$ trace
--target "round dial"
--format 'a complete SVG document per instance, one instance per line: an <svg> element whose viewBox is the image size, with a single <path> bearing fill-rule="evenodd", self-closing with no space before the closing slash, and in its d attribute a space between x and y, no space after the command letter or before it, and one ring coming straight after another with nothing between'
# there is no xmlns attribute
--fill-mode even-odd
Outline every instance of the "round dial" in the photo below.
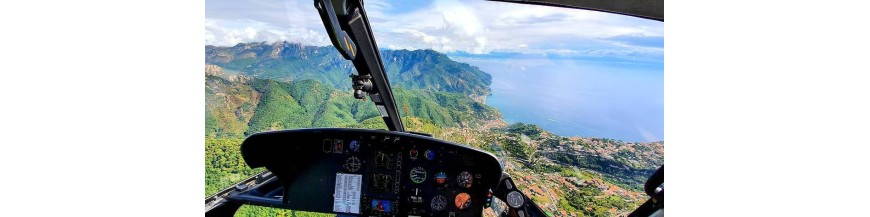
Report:
<svg viewBox="0 0 870 217"><path fill-rule="evenodd" d="M445 209L447 205L447 199L445 196L441 195L436 195L432 200L430 205L433 210L436 211L440 211Z"/></svg>
<svg viewBox="0 0 870 217"><path fill-rule="evenodd" d="M441 185L443 185L447 183L448 178L446 174L447 173L441 172L437 172L435 176L435 180L436 184Z"/></svg>
<svg viewBox="0 0 870 217"><path fill-rule="evenodd" d="M432 150L426 150L424 154L428 161L429 160L434 160L435 156L435 152Z"/></svg>
<svg viewBox="0 0 870 217"><path fill-rule="evenodd" d="M409 158L412 160L416 160L418 156L418 151L415 149L413 149L409 151Z"/></svg>
<svg viewBox="0 0 870 217"><path fill-rule="evenodd" d="M466 188L470 188L472 185L473 181L473 177L471 173L466 171L462 171L457 177L457 183L458 183L460 187Z"/></svg>
<svg viewBox="0 0 870 217"><path fill-rule="evenodd" d="M524 201L524 199L522 195L517 191L512 191L508 193L506 197L508 205L513 208L519 208L523 205Z"/></svg>
<svg viewBox="0 0 870 217"><path fill-rule="evenodd" d="M344 166L344 168L350 172L355 172L359 170L361 166L361 162L360 161L357 157L352 156L348 158L343 166Z"/></svg>
<svg viewBox="0 0 870 217"><path fill-rule="evenodd" d="M421 167L414 167L410 172L410 177L413 182L418 184L423 182L424 181L425 181L427 175L425 169L424 169Z"/></svg>
<svg viewBox="0 0 870 217"><path fill-rule="evenodd" d="M382 152L377 152L375 155L374 164L373 162L373 167L380 168L390 168L391 161L389 156L386 154Z"/></svg>
<svg viewBox="0 0 870 217"><path fill-rule="evenodd" d="M360 145L359 141L355 140L352 140L350 143L349 147L352 151L357 152L359 151Z"/></svg>
<svg viewBox="0 0 870 217"><path fill-rule="evenodd" d="M455 203L456 208L461 210L467 208L471 205L471 197L469 194L465 193L459 193L461 194L457 194L454 201Z"/></svg>

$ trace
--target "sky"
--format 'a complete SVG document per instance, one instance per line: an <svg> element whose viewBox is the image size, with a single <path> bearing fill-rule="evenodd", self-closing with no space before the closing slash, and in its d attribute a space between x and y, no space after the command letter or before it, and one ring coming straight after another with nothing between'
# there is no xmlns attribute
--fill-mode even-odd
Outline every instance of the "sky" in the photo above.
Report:
<svg viewBox="0 0 870 217"><path fill-rule="evenodd" d="M663 62L663 22L592 11L551 7L497 2L441 0L430 1L414 0L394 1L364 1L376 39L381 48L396 49L431 49L449 54L479 56L493 55L566 57L571 58L604 58L643 61ZM206 0L205 43L210 45L229 46L244 42L283 41L322 46L330 44L312 0L226 0L220 1Z"/></svg>

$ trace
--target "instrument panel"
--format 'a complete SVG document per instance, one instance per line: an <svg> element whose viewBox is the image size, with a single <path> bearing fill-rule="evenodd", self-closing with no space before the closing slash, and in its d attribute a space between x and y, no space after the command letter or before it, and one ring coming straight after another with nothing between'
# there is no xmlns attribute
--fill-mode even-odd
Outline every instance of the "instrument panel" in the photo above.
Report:
<svg viewBox="0 0 870 217"><path fill-rule="evenodd" d="M298 210L366 216L444 216L448 217L481 216L483 210L491 201L491 189L495 189L503 170L494 156L476 149L416 134L362 129L330 129L308 129L272 132L252 135L242 144L242 155L251 168L265 167L274 173L283 186L281 204L272 206Z"/></svg>

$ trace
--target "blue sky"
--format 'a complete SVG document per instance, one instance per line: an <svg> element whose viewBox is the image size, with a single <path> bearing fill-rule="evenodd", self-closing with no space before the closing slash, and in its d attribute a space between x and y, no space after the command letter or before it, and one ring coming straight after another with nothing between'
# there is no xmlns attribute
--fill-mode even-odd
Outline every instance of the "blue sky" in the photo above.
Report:
<svg viewBox="0 0 870 217"><path fill-rule="evenodd" d="M443 0L429 1L403 0L399 1L365 1L372 27L381 48L398 49L430 49L451 54L468 55L515 54L519 56L535 55L592 58L626 59L637 61L663 62L663 23L631 17L591 11L540 6L481 1L465 1ZM225 1L206 0L205 44L229 46L244 42L285 41L314 45L329 45L328 38L311 0L241 0Z"/></svg>

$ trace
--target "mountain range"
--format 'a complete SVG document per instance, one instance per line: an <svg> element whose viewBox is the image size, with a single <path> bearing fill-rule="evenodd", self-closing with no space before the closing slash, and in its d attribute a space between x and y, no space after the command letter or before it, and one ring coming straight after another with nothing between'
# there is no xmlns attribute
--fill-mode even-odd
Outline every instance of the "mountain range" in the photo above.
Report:
<svg viewBox="0 0 870 217"><path fill-rule="evenodd" d="M381 123L379 114L372 103L353 98L349 89L350 81L347 76L354 71L348 61L342 59L333 48L304 46L282 42L269 45L265 43L254 43L242 44L232 47L206 46L205 88L206 96L206 136L212 138L242 138L253 133L274 130L313 127L365 127L364 123ZM439 126L472 125L481 119L497 120L502 117L496 109L485 104L478 97L488 94L491 77L486 73L467 64L453 61L443 54L429 50L409 51L386 51L382 52L388 60L387 71L394 81L393 92L402 116L409 118L420 118Z"/></svg>
<svg viewBox="0 0 870 217"><path fill-rule="evenodd" d="M284 42L269 43L262 42L258 43L241 43L231 47L205 46L206 64L218 66L231 73L248 75L252 77L282 81L315 80L332 87L339 89L349 89L349 75L355 72L352 63L344 59L331 47L306 46L299 44ZM491 75L474 66L467 64L450 60L445 54L430 50L381 50L380 52L391 86L409 89L419 89L433 91L441 91L478 96L484 96L490 94Z"/></svg>

